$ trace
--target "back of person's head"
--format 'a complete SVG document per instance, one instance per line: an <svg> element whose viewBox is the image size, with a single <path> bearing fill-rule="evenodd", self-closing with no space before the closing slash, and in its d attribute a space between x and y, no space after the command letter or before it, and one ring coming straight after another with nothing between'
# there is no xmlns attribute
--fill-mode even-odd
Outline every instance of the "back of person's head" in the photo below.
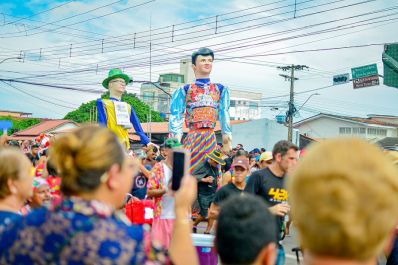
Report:
<svg viewBox="0 0 398 265"><path fill-rule="evenodd" d="M247 158L249 157L249 153L246 151L242 149L239 150L238 149L234 157L243 156L245 156Z"/></svg>
<svg viewBox="0 0 398 265"><path fill-rule="evenodd" d="M47 160L46 167L47 171L49 176L58 176L57 170L56 169L51 158L51 157Z"/></svg>
<svg viewBox="0 0 398 265"><path fill-rule="evenodd" d="M18 149L14 147L5 147L0 149L0 199L4 199L12 193L17 191L18 187L14 191L10 190L10 181L16 181L25 182L26 180L26 185L18 185L16 186L27 187L18 191L20 192L27 193L21 195L28 197L32 188L32 179L33 177L31 164L27 157Z"/></svg>
<svg viewBox="0 0 398 265"><path fill-rule="evenodd" d="M63 194L69 196L87 192L91 192L97 189L103 181L103 176L115 163L121 167L126 157L126 155L122 146L113 132L106 128L98 126L85 126L74 130L73 132L66 134L58 139L53 145L50 151L51 159L60 176L62 179L61 190Z"/></svg>
<svg viewBox="0 0 398 265"><path fill-rule="evenodd" d="M9 140L7 135L4 135L0 136L0 147L3 146L8 146L8 140Z"/></svg>
<svg viewBox="0 0 398 265"><path fill-rule="evenodd" d="M298 147L291 142L286 140L283 140L279 141L274 145L272 153L273 157L275 158L277 154L281 154L282 157L286 155L287 152L291 149L295 150L296 152L298 149Z"/></svg>
<svg viewBox="0 0 398 265"><path fill-rule="evenodd" d="M218 220L215 242L215 246L221 259L222 264L226 265L237 264L250 264L254 263L265 248L269 247L271 252L275 252L275 243L277 238L276 231L275 217L271 215L266 204L262 199L250 194L245 194L241 195L236 195L229 198L220 205L221 208ZM273 263L273 253L269 257Z"/></svg>
<svg viewBox="0 0 398 265"><path fill-rule="evenodd" d="M300 162L288 182L288 187L293 219L300 235L300 243L304 250L319 257L328 257L360 261L364 261L374 258L381 253L393 232L398 220L398 172L391 162L379 148L363 140L362 139L343 139L326 140L311 146L306 155Z"/></svg>

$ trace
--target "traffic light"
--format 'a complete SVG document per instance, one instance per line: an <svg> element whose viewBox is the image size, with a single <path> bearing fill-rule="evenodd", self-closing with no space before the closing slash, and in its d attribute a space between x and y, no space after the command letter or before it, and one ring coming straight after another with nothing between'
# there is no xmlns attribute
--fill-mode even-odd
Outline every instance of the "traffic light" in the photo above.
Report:
<svg viewBox="0 0 398 265"><path fill-rule="evenodd" d="M398 43L393 43L395 44L386 44L384 47L384 51L382 55L382 59L384 68L384 85L393 87L398 88Z"/></svg>

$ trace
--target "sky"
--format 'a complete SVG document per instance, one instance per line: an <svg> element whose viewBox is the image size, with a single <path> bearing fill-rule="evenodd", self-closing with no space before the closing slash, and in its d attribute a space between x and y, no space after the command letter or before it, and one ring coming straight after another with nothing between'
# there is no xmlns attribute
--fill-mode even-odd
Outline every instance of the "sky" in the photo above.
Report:
<svg viewBox="0 0 398 265"><path fill-rule="evenodd" d="M352 83L332 86L333 75L351 73L351 68L377 63L379 75L383 75L382 55L384 44L397 42L398 1L378 0L303 0L289 0L221 0L217 1L181 0L100 0L94 1L2 0L0 4L0 78L14 81L0 82L0 109L33 113L33 117L62 118L81 104L99 97L104 90L100 84L111 68L120 67L137 81L157 81L159 74L179 71L179 59L189 57L192 52L200 47L209 47L215 51L215 59L211 79L237 90L261 92L263 97L259 103L264 117L271 118L286 112L290 85L280 74L290 74L277 67L293 65L304 65L309 67L295 73L295 104L298 111L295 121L321 112L341 115L365 117L369 114L398 115L398 89L382 85L382 77L379 85L354 90ZM135 82L127 91L139 94L140 82Z"/></svg>

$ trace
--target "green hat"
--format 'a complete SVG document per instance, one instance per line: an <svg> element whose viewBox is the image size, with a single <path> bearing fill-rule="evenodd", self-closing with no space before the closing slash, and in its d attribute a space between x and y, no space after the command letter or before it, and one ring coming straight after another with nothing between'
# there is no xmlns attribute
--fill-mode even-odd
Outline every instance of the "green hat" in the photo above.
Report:
<svg viewBox="0 0 398 265"><path fill-rule="evenodd" d="M102 83L103 87L104 87L108 89L109 82L113 79L120 78L124 79L126 82L126 84L129 84L132 79L127 75L123 73L121 69L115 68L116 69L111 69L108 74L108 76Z"/></svg>
<svg viewBox="0 0 398 265"><path fill-rule="evenodd" d="M170 149L178 147L181 147L182 145L177 138L169 138L171 139L167 139L164 144L165 148L170 148Z"/></svg>

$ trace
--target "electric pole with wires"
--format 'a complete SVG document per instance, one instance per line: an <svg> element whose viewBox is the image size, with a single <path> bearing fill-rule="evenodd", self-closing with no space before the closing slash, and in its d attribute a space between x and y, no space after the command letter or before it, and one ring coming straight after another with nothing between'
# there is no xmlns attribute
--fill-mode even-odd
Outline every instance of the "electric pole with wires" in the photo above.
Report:
<svg viewBox="0 0 398 265"><path fill-rule="evenodd" d="M290 69L290 76L288 75L281 74L279 75L285 78L285 80L290 81L290 99L288 105L288 110L286 113L286 122L288 125L288 140L292 142L293 122L293 117L297 110L296 109L294 103L294 81L299 79L294 77L294 72L295 70L299 71L309 67L305 65L293 65L289 66L277 67L277 68L282 70L283 71L289 71Z"/></svg>

